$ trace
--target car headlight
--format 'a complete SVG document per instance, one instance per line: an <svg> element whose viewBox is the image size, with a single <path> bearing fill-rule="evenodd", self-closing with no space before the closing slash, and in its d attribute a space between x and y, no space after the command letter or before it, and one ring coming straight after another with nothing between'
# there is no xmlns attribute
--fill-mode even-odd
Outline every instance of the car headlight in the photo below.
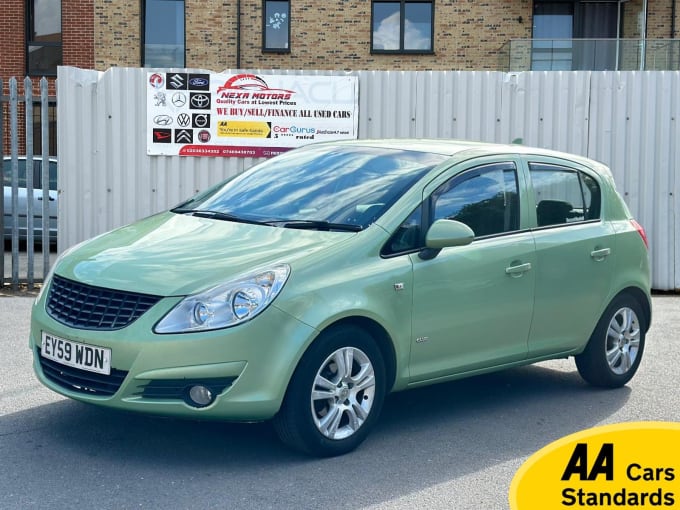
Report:
<svg viewBox="0 0 680 510"><path fill-rule="evenodd" d="M156 324L154 332L160 334L195 332L227 328L249 320L261 313L275 298L283 287L290 273L290 266L282 264L239 279L221 284L198 294L188 296L181 301Z"/></svg>

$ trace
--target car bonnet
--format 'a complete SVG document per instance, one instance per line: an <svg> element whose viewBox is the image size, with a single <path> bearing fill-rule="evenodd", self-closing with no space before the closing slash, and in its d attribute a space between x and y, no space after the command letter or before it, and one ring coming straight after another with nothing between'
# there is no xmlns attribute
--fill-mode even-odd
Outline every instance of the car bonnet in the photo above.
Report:
<svg viewBox="0 0 680 510"><path fill-rule="evenodd" d="M179 296L194 293L259 269L265 269L276 263L289 263L352 238L356 233L296 229L239 223L168 213L163 213L92 239L77 247L63 258L55 269L57 275L94 286L164 296Z"/></svg>

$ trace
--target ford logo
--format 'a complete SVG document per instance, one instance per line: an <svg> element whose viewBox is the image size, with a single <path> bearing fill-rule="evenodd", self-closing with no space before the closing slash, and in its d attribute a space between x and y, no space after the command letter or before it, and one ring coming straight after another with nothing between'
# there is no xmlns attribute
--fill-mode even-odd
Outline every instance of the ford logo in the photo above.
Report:
<svg viewBox="0 0 680 510"><path fill-rule="evenodd" d="M194 77L189 80L189 84L194 87L200 87L208 85L208 80L204 78L198 77Z"/></svg>

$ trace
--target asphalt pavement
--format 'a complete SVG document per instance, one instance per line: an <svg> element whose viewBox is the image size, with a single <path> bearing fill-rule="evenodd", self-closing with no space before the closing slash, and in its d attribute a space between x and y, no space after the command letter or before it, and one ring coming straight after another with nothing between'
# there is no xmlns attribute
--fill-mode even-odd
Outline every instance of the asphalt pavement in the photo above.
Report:
<svg viewBox="0 0 680 510"><path fill-rule="evenodd" d="M111 411L68 400L41 386L32 374L32 357L27 347L31 297L2 296L0 292L0 508L7 510L32 508L161 509L303 509L330 508L487 510L508 509L508 488L517 469L532 454L557 438L598 425L641 420L680 421L680 296L654 296L654 321L640 369L630 384L616 391L590 388L579 378L572 360L559 360L390 395L376 429L358 450L343 457L319 460L299 455L281 446L269 424L232 424L172 420Z"/></svg>

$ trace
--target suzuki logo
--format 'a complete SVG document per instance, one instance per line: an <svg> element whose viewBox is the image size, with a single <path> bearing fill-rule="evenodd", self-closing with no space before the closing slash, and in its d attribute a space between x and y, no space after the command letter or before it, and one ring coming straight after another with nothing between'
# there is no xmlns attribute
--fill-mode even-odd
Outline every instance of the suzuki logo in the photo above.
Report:
<svg viewBox="0 0 680 510"><path fill-rule="evenodd" d="M168 83L169 87L175 89L180 89L185 88L185 76L181 74L174 74L169 76Z"/></svg>

